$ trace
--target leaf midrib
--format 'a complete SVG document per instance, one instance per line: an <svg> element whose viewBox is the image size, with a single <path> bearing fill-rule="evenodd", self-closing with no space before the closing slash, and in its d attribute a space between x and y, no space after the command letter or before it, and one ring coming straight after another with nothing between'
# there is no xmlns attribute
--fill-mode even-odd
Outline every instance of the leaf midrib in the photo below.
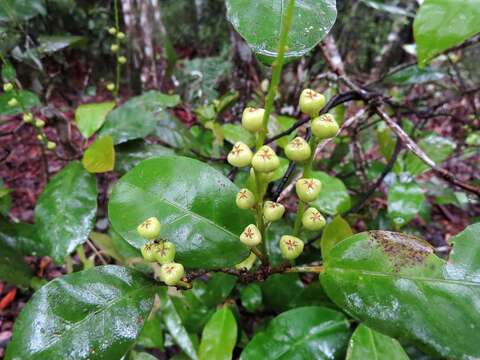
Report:
<svg viewBox="0 0 480 360"><path fill-rule="evenodd" d="M198 220L203 221L213 226L235 238L238 238L238 236L226 228L219 225L210 219L205 217L190 210L191 209L184 208L170 201L163 197L158 197L158 194L153 194L150 190L146 190L135 184L129 182L129 184L143 192L154 197L158 198L158 201L162 201L170 205L180 211L182 211L188 214L194 218ZM174 223L185 216L185 214L182 214L169 223L165 223L164 225L170 225Z"/></svg>
<svg viewBox="0 0 480 360"><path fill-rule="evenodd" d="M401 274L397 276L389 273L384 273L376 271L363 270L342 268L338 267L327 267L325 270L325 274L329 271L346 272L352 272L368 276L379 277L386 277L396 279L405 279L414 281L427 282L434 282L457 285L476 286L480 287L480 283L467 280L462 280L448 279L428 277L416 276Z"/></svg>

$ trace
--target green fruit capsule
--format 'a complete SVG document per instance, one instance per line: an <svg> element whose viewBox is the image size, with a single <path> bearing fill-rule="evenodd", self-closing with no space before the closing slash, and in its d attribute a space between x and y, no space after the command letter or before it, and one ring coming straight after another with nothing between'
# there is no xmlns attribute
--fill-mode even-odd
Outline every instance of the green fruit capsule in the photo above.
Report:
<svg viewBox="0 0 480 360"><path fill-rule="evenodd" d="M150 241L146 243L140 248L142 256L146 261L151 262L155 262L155 256L154 249L155 243L151 241Z"/></svg>
<svg viewBox="0 0 480 360"><path fill-rule="evenodd" d="M264 145L256 152L252 159L252 165L255 171L262 172L271 172L275 170L280 166L280 162L276 154L273 149L266 145Z"/></svg>
<svg viewBox="0 0 480 360"><path fill-rule="evenodd" d="M322 139L326 139L331 138L336 136L339 130L338 124L335 120L334 116L330 114L324 114L312 120L311 127L312 132L317 138Z"/></svg>
<svg viewBox="0 0 480 360"><path fill-rule="evenodd" d="M238 208L243 209L245 210L250 209L254 206L256 201L255 196L250 190L246 188L242 188L237 194L236 199L236 204Z"/></svg>
<svg viewBox="0 0 480 360"><path fill-rule="evenodd" d="M304 244L302 240L296 237L288 235L283 235L280 240L280 248L282 257L288 260L292 260L296 258L303 252Z"/></svg>
<svg viewBox="0 0 480 360"><path fill-rule="evenodd" d="M122 32L118 32L116 36L117 36L117 39L122 40L126 39L125 38L125 34Z"/></svg>
<svg viewBox="0 0 480 360"><path fill-rule="evenodd" d="M109 34L114 35L118 32L117 31L116 28L112 27L108 29Z"/></svg>
<svg viewBox="0 0 480 360"><path fill-rule="evenodd" d="M264 109L260 108L246 107L242 115L242 126L246 129L251 132L259 132L263 130L263 118L265 111Z"/></svg>
<svg viewBox="0 0 480 360"><path fill-rule="evenodd" d="M106 90L113 91L115 90L115 85L112 83L108 83L106 87L108 89Z"/></svg>
<svg viewBox="0 0 480 360"><path fill-rule="evenodd" d="M119 46L116 44L112 44L110 48L111 52L115 53L119 50Z"/></svg>
<svg viewBox="0 0 480 360"><path fill-rule="evenodd" d="M142 222L139 226L138 224L137 230L138 234L144 238L150 240L152 240L158 237L160 233L161 225L157 218L155 217L151 217Z"/></svg>
<svg viewBox="0 0 480 360"><path fill-rule="evenodd" d="M240 241L246 245L250 247L256 246L257 245L261 243L262 239L261 234L256 225L252 224L249 224L244 230L240 236Z"/></svg>
<svg viewBox="0 0 480 360"><path fill-rule="evenodd" d="M296 191L297 195L302 201L306 202L310 202L315 200L319 196L321 189L321 183L319 180L311 178L301 178L296 183Z"/></svg>
<svg viewBox="0 0 480 360"><path fill-rule="evenodd" d="M273 222L278 220L281 219L284 214L285 210L285 208L282 204L270 201L266 201L264 204L263 209L263 215L266 221L269 222Z"/></svg>
<svg viewBox="0 0 480 360"><path fill-rule="evenodd" d="M286 155L289 159L297 162L301 162L305 161L309 159L311 155L311 149L308 143L301 137L297 137L288 143L284 150Z"/></svg>
<svg viewBox="0 0 480 360"><path fill-rule="evenodd" d="M308 115L313 118L318 115L320 110L325 106L326 101L325 97L321 94L311 89L304 89L301 94L299 101L299 105L301 112Z"/></svg>
<svg viewBox="0 0 480 360"><path fill-rule="evenodd" d="M119 56L117 59L118 63L122 65L126 63L127 61L126 57L124 56Z"/></svg>
<svg viewBox="0 0 480 360"><path fill-rule="evenodd" d="M183 265L179 263L172 262L170 263L166 263L161 266L159 274L160 280L164 282L167 286L173 286L177 284L181 280L185 273Z"/></svg>
<svg viewBox="0 0 480 360"><path fill-rule="evenodd" d="M153 248L154 256L155 260L162 265L165 264L173 262L174 259L176 254L176 249L175 245L171 242L167 241L163 241L156 243Z"/></svg>
<svg viewBox="0 0 480 360"><path fill-rule="evenodd" d="M26 123L31 123L33 121L33 117L32 113L24 113L23 116L23 121Z"/></svg>
<svg viewBox="0 0 480 360"><path fill-rule="evenodd" d="M227 160L232 166L237 167L242 167L249 166L252 160L253 154L249 147L244 143L239 141L235 143L232 149L227 156Z"/></svg>
<svg viewBox="0 0 480 360"><path fill-rule="evenodd" d="M3 90L6 92L8 92L12 90L13 90L13 84L11 83L5 83L3 86Z"/></svg>
<svg viewBox="0 0 480 360"><path fill-rule="evenodd" d="M48 141L46 146L48 150L54 150L56 147L56 143L51 141Z"/></svg>
<svg viewBox="0 0 480 360"><path fill-rule="evenodd" d="M45 121L41 119L37 118L34 123L35 127L39 128L43 128L45 125Z"/></svg>
<svg viewBox="0 0 480 360"><path fill-rule="evenodd" d="M7 102L9 103L7 103L9 107L14 107L18 105L18 100L16 98L12 98Z"/></svg>
<svg viewBox="0 0 480 360"><path fill-rule="evenodd" d="M311 231L319 231L325 226L326 222L324 217L323 216L316 208L310 207L304 213L302 217L302 223L304 228Z"/></svg>

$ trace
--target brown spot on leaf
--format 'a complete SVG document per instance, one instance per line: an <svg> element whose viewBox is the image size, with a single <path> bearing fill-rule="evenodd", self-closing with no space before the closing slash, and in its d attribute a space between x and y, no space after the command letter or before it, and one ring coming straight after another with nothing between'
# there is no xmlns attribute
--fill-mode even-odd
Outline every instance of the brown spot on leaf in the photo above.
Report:
<svg viewBox="0 0 480 360"><path fill-rule="evenodd" d="M428 243L421 239L410 235L400 233L385 231L369 231L369 245L380 247L389 259L395 272L399 272L402 268L415 266L423 263L428 256L433 253L433 249Z"/></svg>

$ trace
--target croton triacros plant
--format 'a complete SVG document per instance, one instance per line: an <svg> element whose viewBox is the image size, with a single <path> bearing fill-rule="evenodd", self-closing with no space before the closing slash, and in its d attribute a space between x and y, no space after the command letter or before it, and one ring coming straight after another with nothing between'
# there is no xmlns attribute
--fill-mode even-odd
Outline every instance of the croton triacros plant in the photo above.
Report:
<svg viewBox="0 0 480 360"><path fill-rule="evenodd" d="M38 288L18 317L5 359L55 360L60 359L152 359L144 349L164 349L176 345L175 359L220 360L238 358L242 360L337 359L358 360L397 359L480 359L480 223L473 224L449 239L449 256L440 256L428 242L406 233L372 230L354 234L344 219L321 209L319 200L329 189L324 173L314 170L320 148L335 142L345 125L335 114L337 104L358 99L363 114L372 112L388 125L420 161L433 169L435 165L376 102L386 100L378 93L364 89L337 73L337 80L350 86L350 90L332 97L309 88L297 93L300 117L285 131L271 135L272 113L284 63L306 54L328 33L336 19L336 0L226 0L227 18L261 59L272 66L272 75L262 108L248 106L242 111L241 124L222 164L208 164L195 158L172 154L144 159L117 181L109 193L108 211L113 249L95 236L118 265L95 266L86 259L82 246L89 235L96 214L97 196L95 177L83 170L97 165L96 159L85 161L99 146L107 144L114 158L114 145L143 138L155 132L154 114L161 108L178 106L179 97L150 91L115 108L115 103L102 103L100 111L86 105L77 113L102 113L103 120L94 126L77 124L86 140L99 130L100 136L85 153L83 165L73 161L50 181L35 208L35 225L26 225L13 237L13 225L0 219L2 244L19 244L21 255L48 255L59 264L76 250L86 269L56 278L47 284L35 284L12 264L12 274L26 287ZM478 21L464 22L460 36L440 36L452 28L441 15L461 13L462 9L448 10L459 3L477 11L479 5L473 0L425 0L414 21L420 65L478 32ZM119 30L118 1L114 0L117 24L107 31L116 39L110 46L116 62L116 81L106 86L115 97L119 95L121 65L127 65L123 44L127 36ZM53 151L58 147L44 133L45 122L21 106L24 123L32 124L43 150ZM20 90L16 81L3 84L10 108L19 108ZM6 245L1 258L21 258ZM37 231L40 244L26 244L32 231ZM371 6L384 5L374 1L363 1ZM130 256L115 256L118 249ZM36 253L21 248L32 245ZM215 120L206 122L215 130ZM337 200L330 193L327 202ZM226 174L235 174L233 183ZM427 23L433 17L436 26Z"/></svg>

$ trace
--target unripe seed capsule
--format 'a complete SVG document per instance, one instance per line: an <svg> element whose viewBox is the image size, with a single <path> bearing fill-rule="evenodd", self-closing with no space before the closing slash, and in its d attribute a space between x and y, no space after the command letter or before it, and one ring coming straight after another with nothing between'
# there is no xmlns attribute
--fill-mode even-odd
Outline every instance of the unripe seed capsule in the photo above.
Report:
<svg viewBox="0 0 480 360"><path fill-rule="evenodd" d="M47 144L47 149L50 150L54 150L56 147L56 143L51 141L48 141Z"/></svg>
<svg viewBox="0 0 480 360"><path fill-rule="evenodd" d="M161 266L159 276L161 281L163 281L166 285L171 286L175 285L181 280L185 273L183 265L179 263L172 262L170 263L164 264Z"/></svg>
<svg viewBox="0 0 480 360"><path fill-rule="evenodd" d="M14 107L18 105L18 100L15 98L13 98L8 101L8 106L10 107Z"/></svg>
<svg viewBox="0 0 480 360"><path fill-rule="evenodd" d="M339 130L338 124L335 120L334 116L330 114L325 114L313 119L311 124L311 128L312 132L317 138L321 139L325 139L335 137Z"/></svg>
<svg viewBox="0 0 480 360"><path fill-rule="evenodd" d="M117 37L120 41L121 40L125 39L125 34L122 32L118 32Z"/></svg>
<svg viewBox="0 0 480 360"><path fill-rule="evenodd" d="M5 83L3 86L3 88L5 92L9 92L9 91L13 90L13 84L11 83Z"/></svg>
<svg viewBox="0 0 480 360"><path fill-rule="evenodd" d="M256 152L252 159L252 165L255 171L262 172L271 172L275 170L280 166L280 162L276 154L273 149L266 145L264 145Z"/></svg>
<svg viewBox="0 0 480 360"><path fill-rule="evenodd" d="M258 108L246 107L242 115L242 126L246 129L251 132L259 132L263 130L263 118L265 110L261 108L256 109Z"/></svg>
<svg viewBox="0 0 480 360"><path fill-rule="evenodd" d="M298 196L302 201L306 202L310 202L315 200L319 196L321 189L321 183L319 180L311 178L301 178L296 183L296 192Z"/></svg>
<svg viewBox="0 0 480 360"><path fill-rule="evenodd" d="M115 85L112 83L108 83L106 87L108 89L106 90L113 91L115 90Z"/></svg>
<svg viewBox="0 0 480 360"><path fill-rule="evenodd" d="M286 155L289 159L297 162L301 162L305 161L309 159L311 155L311 150L309 145L302 137L297 137L288 143L284 150Z"/></svg>
<svg viewBox="0 0 480 360"><path fill-rule="evenodd" d="M122 65L126 63L127 61L126 57L125 56L121 56L117 58L117 62L118 60L119 64L123 64Z"/></svg>
<svg viewBox="0 0 480 360"><path fill-rule="evenodd" d="M266 221L269 222L277 221L277 220L281 219L285 211L285 207L282 204L270 201L266 201L264 204L263 211L263 215Z"/></svg>
<svg viewBox="0 0 480 360"><path fill-rule="evenodd" d="M303 252L304 244L302 240L296 237L288 235L283 235L280 240L280 248L282 256L283 257L288 260L292 260L296 258Z"/></svg>
<svg viewBox="0 0 480 360"><path fill-rule="evenodd" d="M244 167L250 165L253 155L253 154L249 147L245 143L241 142L236 142L227 157L227 161L233 166L238 167Z"/></svg>
<svg viewBox="0 0 480 360"><path fill-rule="evenodd" d="M257 258L257 257L252 251L249 256L246 259L239 263L235 265L235 269L239 270L243 269L250 270Z"/></svg>
<svg viewBox="0 0 480 360"><path fill-rule="evenodd" d="M139 235L146 239L150 240L154 239L158 237L160 233L161 225L157 218L155 217L151 217L147 219L137 227L137 231Z"/></svg>
<svg viewBox="0 0 480 360"><path fill-rule="evenodd" d="M154 248L153 246L154 257L157 262L161 264L165 264L173 262L176 253L176 249L175 245L171 242L167 241L160 241L162 242L155 243Z"/></svg>
<svg viewBox="0 0 480 360"><path fill-rule="evenodd" d="M146 243L140 248L141 252L142 255L145 260L149 262L155 262L154 252L154 248L155 244L153 241L150 241Z"/></svg>
<svg viewBox="0 0 480 360"><path fill-rule="evenodd" d="M109 34L114 35L115 35L117 31L116 28L112 27L108 29Z"/></svg>
<svg viewBox="0 0 480 360"><path fill-rule="evenodd" d="M273 170L272 172L257 172L258 175L261 182L262 181L264 183L269 183L272 179L274 174ZM253 168L251 168L250 171L250 175L252 180L255 185L256 183L256 177L255 172Z"/></svg>
<svg viewBox="0 0 480 360"><path fill-rule="evenodd" d="M324 107L326 102L325 97L321 94L311 89L304 89L301 94L299 101L299 105L301 112L310 116L310 117L314 117L318 115L319 111Z"/></svg>
<svg viewBox="0 0 480 360"><path fill-rule="evenodd" d="M116 44L112 44L110 48L113 53L117 52L119 50L119 46Z"/></svg>
<svg viewBox="0 0 480 360"><path fill-rule="evenodd" d="M236 200L236 204L238 208L246 210L246 209L250 209L254 206L256 201L255 196L249 189L245 188L243 188L237 193Z"/></svg>
<svg viewBox="0 0 480 360"><path fill-rule="evenodd" d="M261 234L256 225L252 224L249 224L244 230L240 236L240 241L246 245L250 247L256 246L257 245L261 243L262 239Z"/></svg>
<svg viewBox="0 0 480 360"><path fill-rule="evenodd" d="M37 118L36 120L35 118L35 124L34 122L35 127L39 128L43 128L45 125L45 121L41 119Z"/></svg>
<svg viewBox="0 0 480 360"><path fill-rule="evenodd" d="M23 116L23 121L26 123L31 123L33 120L33 115L30 113L24 113Z"/></svg>
<svg viewBox="0 0 480 360"><path fill-rule="evenodd" d="M316 208L310 207L304 213L302 217L302 223L305 229L312 231L319 231L325 226L326 222L324 217L323 216Z"/></svg>

